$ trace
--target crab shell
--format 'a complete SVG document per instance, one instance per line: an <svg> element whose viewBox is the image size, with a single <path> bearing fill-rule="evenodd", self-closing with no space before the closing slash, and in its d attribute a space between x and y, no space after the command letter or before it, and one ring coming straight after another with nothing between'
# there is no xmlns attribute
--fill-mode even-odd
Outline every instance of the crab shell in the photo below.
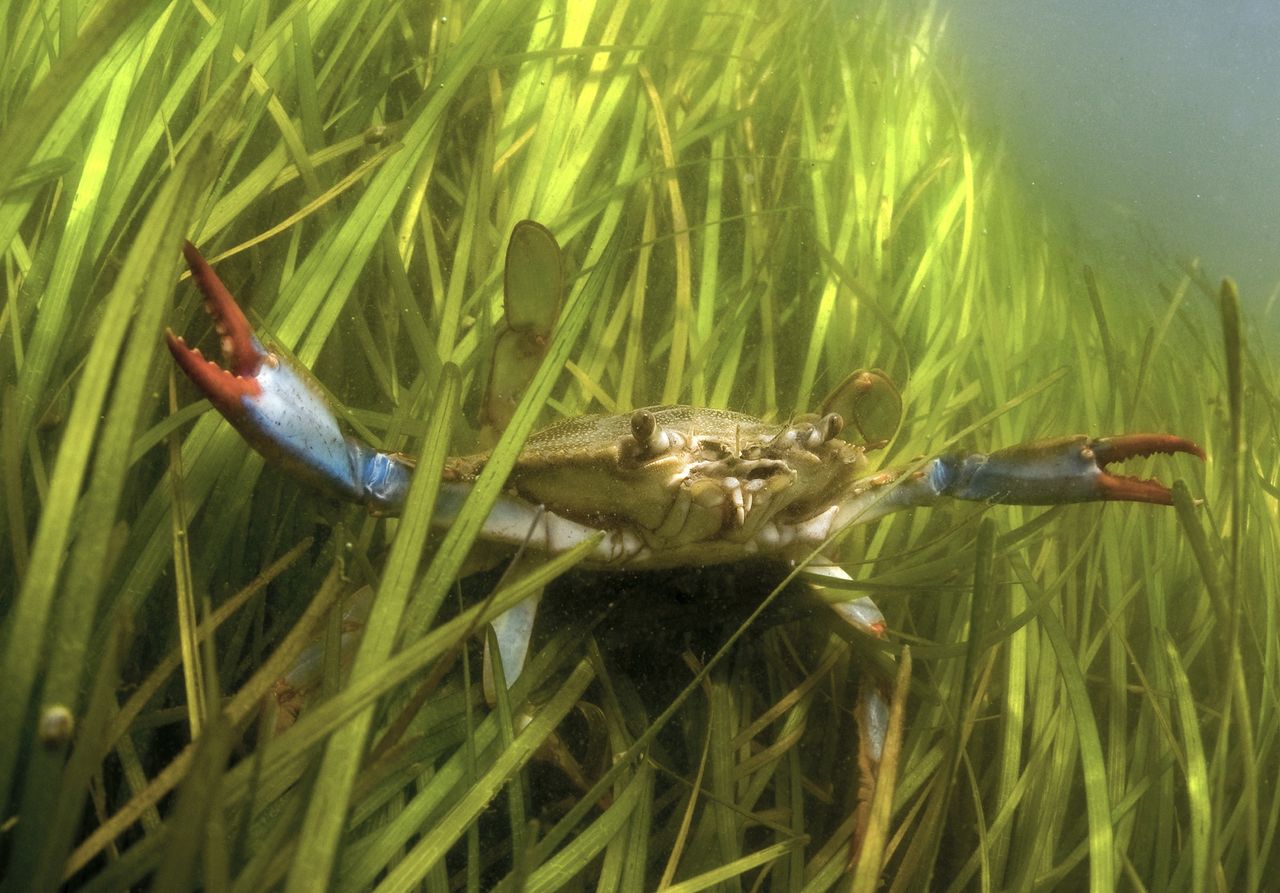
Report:
<svg viewBox="0 0 1280 893"><path fill-rule="evenodd" d="M732 560L758 551L773 552L813 532L834 510L832 494L844 492L865 468L864 448L840 439L840 415L803 416L783 425L769 424L746 414L684 406L658 406L623 415L578 417L550 426L530 436L507 482L507 496L532 506L551 506L556 516L593 529L629 533L640 552L632 556L631 566L664 567ZM488 454L451 459L444 469L445 480L466 484L483 469Z"/></svg>

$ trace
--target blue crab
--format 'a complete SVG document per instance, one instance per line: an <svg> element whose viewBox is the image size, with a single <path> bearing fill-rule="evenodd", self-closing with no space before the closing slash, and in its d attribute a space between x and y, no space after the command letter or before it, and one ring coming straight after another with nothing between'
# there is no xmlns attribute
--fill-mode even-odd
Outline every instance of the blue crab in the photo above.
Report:
<svg viewBox="0 0 1280 893"><path fill-rule="evenodd" d="M764 557L792 563L811 559L844 529L894 512L949 500L1036 505L1112 500L1171 505L1172 493L1161 482L1118 475L1108 467L1131 457L1183 453L1205 459L1202 449L1189 440L1162 432L1100 437L1078 435L1026 443L991 452L941 454L901 468L871 470L866 453L881 445L862 423L866 414L900 409L896 392L880 372L862 370L850 376L813 412L774 424L742 413L688 406L654 406L615 415L590 415L562 420L529 437L501 496L483 525L479 538L491 544L556 554L604 533L584 563L588 568L644 570L706 565ZM167 344L178 365L214 406L267 461L326 493L381 514L397 514L406 498L415 461L403 454L382 452L346 434L307 373L259 341L238 304L194 246L187 243L183 252L220 337L225 369L169 330ZM483 453L447 460L433 524L451 524L488 457ZM535 599L498 619L494 625L509 684L522 670L536 610ZM883 745L887 707L879 689L866 686L859 714L864 754L874 772ZM868 597L833 605L841 619L875 636L884 634L884 618ZM823 561L816 571L847 580L836 564Z"/></svg>

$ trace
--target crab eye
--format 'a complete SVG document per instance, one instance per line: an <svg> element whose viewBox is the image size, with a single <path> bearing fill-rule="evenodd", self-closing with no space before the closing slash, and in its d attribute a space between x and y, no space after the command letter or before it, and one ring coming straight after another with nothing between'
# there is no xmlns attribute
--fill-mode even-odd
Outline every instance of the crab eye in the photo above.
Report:
<svg viewBox="0 0 1280 893"><path fill-rule="evenodd" d="M844 427L844 419L839 413L831 412L823 416L819 421L817 427L822 436L823 442L828 441L838 436Z"/></svg>
<svg viewBox="0 0 1280 893"><path fill-rule="evenodd" d="M652 413L644 409L638 409L633 412L630 418L630 426L632 435L639 443L647 443L656 426L656 419Z"/></svg>
<svg viewBox="0 0 1280 893"><path fill-rule="evenodd" d="M823 444L835 438L843 428L844 423L841 414L832 412L825 415L812 424L797 425L795 429L797 442L810 451L815 451Z"/></svg>
<svg viewBox="0 0 1280 893"><path fill-rule="evenodd" d="M650 456L666 452L671 446L671 438L667 431L657 424L657 420L653 413L645 409L637 409L630 416L630 431L640 454Z"/></svg>

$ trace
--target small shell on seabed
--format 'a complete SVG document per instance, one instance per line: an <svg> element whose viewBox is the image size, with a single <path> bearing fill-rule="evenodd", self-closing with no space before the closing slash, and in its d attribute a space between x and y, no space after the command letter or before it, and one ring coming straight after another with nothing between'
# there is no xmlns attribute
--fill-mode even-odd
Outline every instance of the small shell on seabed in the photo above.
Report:
<svg viewBox="0 0 1280 893"><path fill-rule="evenodd" d="M54 750L62 747L69 743L74 734L75 728L75 717L69 708L60 704L56 704L44 708L38 720L37 731L38 740L42 746L49 750Z"/></svg>

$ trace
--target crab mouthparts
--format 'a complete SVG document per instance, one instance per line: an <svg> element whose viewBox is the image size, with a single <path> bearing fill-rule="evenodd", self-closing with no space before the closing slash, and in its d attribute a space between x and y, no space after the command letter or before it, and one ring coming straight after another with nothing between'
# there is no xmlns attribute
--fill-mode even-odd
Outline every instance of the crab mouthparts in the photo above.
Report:
<svg viewBox="0 0 1280 893"><path fill-rule="evenodd" d="M184 242L183 252L195 282L204 297L204 306L214 323L227 369L205 358L199 349L189 347L181 336L166 329L166 341L175 361L217 407L236 408L242 398L260 395L262 388L256 377L263 363L270 362L270 357L255 336L247 319L231 294L199 252L190 242Z"/></svg>
<svg viewBox="0 0 1280 893"><path fill-rule="evenodd" d="M1091 442L1087 448L1092 452L1099 471L1097 483L1103 499L1173 505L1172 491L1157 480L1114 474L1108 470L1108 465L1136 457L1145 457L1158 454L1167 455L1183 453L1206 459L1203 449L1191 441L1170 434L1133 434L1099 439Z"/></svg>

